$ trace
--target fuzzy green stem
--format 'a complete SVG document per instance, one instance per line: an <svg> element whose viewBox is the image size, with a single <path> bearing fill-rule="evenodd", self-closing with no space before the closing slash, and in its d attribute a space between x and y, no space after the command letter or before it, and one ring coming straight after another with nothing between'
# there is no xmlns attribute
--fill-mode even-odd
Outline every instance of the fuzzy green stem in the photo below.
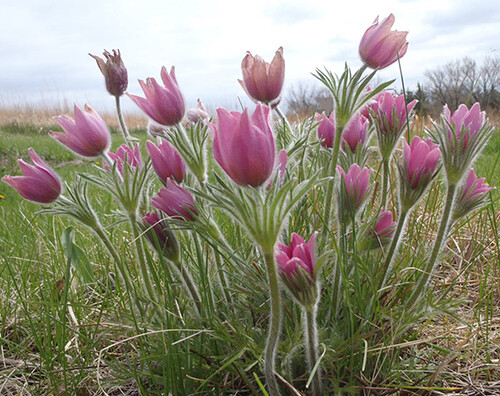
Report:
<svg viewBox="0 0 500 396"><path fill-rule="evenodd" d="M387 200L388 190L390 171L389 164L390 158L384 158L382 161L382 167L383 165L382 174L382 180L381 197L382 201L381 202L381 206L382 210L386 210Z"/></svg>
<svg viewBox="0 0 500 396"><path fill-rule="evenodd" d="M405 104L405 111L407 131L407 141L410 142L410 130L408 117L407 106L408 105L406 92L405 87L404 80L401 63L399 55L397 52L399 70L401 79L403 95Z"/></svg>
<svg viewBox="0 0 500 396"><path fill-rule="evenodd" d="M408 215L410 211L406 209L402 209L393 238L392 239L389 249L385 258L383 269L384 269L384 276L381 284L379 290L383 288L388 280L392 272L394 257L395 253L400 241L401 237L406 221Z"/></svg>
<svg viewBox="0 0 500 396"><path fill-rule="evenodd" d="M415 303L422 295L427 287L434 272L437 263L437 259L446 240L448 231L457 187L456 184L448 184L447 193L444 210L443 211L440 224L431 254L422 271L422 272L408 300L408 307L412 307Z"/></svg>
<svg viewBox="0 0 500 396"><path fill-rule="evenodd" d="M305 326L304 330L305 334L305 340L309 373L312 373L313 370L318 361L318 336L316 324L316 306L310 307L303 307L303 311ZM312 396L319 396L323 395L321 381L321 369L318 367L312 379Z"/></svg>
<svg viewBox="0 0 500 396"><path fill-rule="evenodd" d="M197 288L186 266L182 264L180 256L174 263L179 272L183 282L184 282L185 286L196 306L198 315L201 317L202 309L201 303L201 299Z"/></svg>
<svg viewBox="0 0 500 396"><path fill-rule="evenodd" d="M266 251L262 248L268 276L270 295L270 309L269 332L264 355L264 371L269 393L269 395L274 396L280 395L278 384L274 373L275 369L276 351L279 340L281 329L281 305L278 278L278 274L274 259L273 251Z"/></svg>
<svg viewBox="0 0 500 396"><path fill-rule="evenodd" d="M120 126L121 131L126 144L130 147L132 148L132 144L130 140L130 135L125 122L121 108L120 97L121 96L115 96L116 110L118 119Z"/></svg>
<svg viewBox="0 0 500 396"><path fill-rule="evenodd" d="M288 120L284 114L281 111L277 105L274 109L276 112L280 117L283 121L283 122L289 131L292 131L291 126Z"/></svg>
<svg viewBox="0 0 500 396"><path fill-rule="evenodd" d="M325 207L323 219L323 230L322 235L329 235L330 223L330 214L332 210L333 196L334 182L335 184L336 167L338 160L341 140L343 128L343 125L337 124L333 147L332 154L328 168L328 172L327 176L331 176L333 178L327 182L327 187L325 195Z"/></svg>
<svg viewBox="0 0 500 396"><path fill-rule="evenodd" d="M155 302L156 297L147 266L144 254L144 249L142 237L138 229L137 224L137 219L135 213L129 213L129 218L133 236L134 240L134 244L136 248L136 253L139 261L140 269L142 273L143 281L147 292L151 300Z"/></svg>

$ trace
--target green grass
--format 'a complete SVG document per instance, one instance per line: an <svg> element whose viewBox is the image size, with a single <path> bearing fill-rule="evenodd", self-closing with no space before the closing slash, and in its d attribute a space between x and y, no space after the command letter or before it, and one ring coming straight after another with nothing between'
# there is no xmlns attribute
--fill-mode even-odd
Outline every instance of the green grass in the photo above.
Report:
<svg viewBox="0 0 500 396"><path fill-rule="evenodd" d="M90 199L130 275L134 292L130 296L117 275L116 264L95 235L69 218L39 214L40 206L23 200L5 182L0 185L0 279L0 394L51 394L86 395L119 394L138 390L144 394L161 394L169 390L173 395L240 394L260 394L256 375L262 382L262 355L267 335L268 303L267 280L260 255L235 220L216 210L213 215L232 250L219 252L228 279L231 304L227 302L216 273L215 257L212 244L191 230L178 230L183 260L199 287L204 311L202 320L193 315L194 308L176 274L168 271L166 261L148 249L145 255L158 301L148 304L136 260L133 238L115 201L93 185L89 189ZM436 275L434 294L425 296L432 306L419 317L408 320L398 307L398 298L404 299L404 295L393 296L392 307L367 304L375 286L370 284L379 262L375 256L343 256L339 264L333 260L335 249L343 249L337 240L320 252L329 258L323 274L323 293L318 315L323 369L327 374L328 392L368 393L371 387L412 391L431 389L444 392L465 388L469 379L488 388L499 374L497 339L500 252L498 218L498 191L493 191L491 205L462 222L443 255L444 261ZM0 174L19 174L16 158L26 158L26 148L33 147L67 181L73 180L75 172L95 173L93 162L77 158L36 128L8 126L0 128ZM430 247L442 201L442 186L438 180L410 219L398 264L402 267L419 266ZM298 389L304 390L306 380L300 311L288 297L284 297L283 334L279 348L278 371ZM294 232L307 236L321 227L321 216L313 210L323 202L323 192L319 188L295 209L283 234ZM75 269L70 272L61 237L69 225L75 228L74 243L81 248L93 272L93 282L83 282ZM499 166L500 134L497 130L475 166L478 176L485 176L491 185L500 186ZM330 276L333 265L342 265L347 279L341 313L335 316L329 303L332 294ZM321 159L312 160L307 157L310 147L298 147L298 156L315 168L321 165ZM458 364L441 368L435 380L427 373L436 371L443 359L453 359ZM453 301L461 303L449 315L444 312ZM144 130L131 132L143 142L147 137ZM120 135L113 133L113 147L121 144Z"/></svg>

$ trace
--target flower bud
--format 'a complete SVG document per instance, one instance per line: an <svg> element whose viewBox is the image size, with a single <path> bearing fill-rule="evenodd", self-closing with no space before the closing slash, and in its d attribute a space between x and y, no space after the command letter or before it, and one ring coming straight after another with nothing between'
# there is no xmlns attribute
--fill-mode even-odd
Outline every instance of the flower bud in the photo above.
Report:
<svg viewBox="0 0 500 396"><path fill-rule="evenodd" d="M311 237L307 244L302 237L293 232L289 246L278 242L277 250L275 255L282 281L285 285L293 297L301 304L307 307L312 306L316 303L318 295L317 288L317 281L315 247L316 232Z"/></svg>
<svg viewBox="0 0 500 396"><path fill-rule="evenodd" d="M263 184L271 175L275 161L275 145L269 119L270 108L259 103L250 119L247 108L243 113L231 112L221 108L217 110L218 116L218 125L208 123L214 134L213 147L213 155L216 160L233 181L240 185L257 187Z"/></svg>
<svg viewBox="0 0 500 396"><path fill-rule="evenodd" d="M248 51L242 62L243 81L238 80L242 87L249 96L256 101L271 105L279 101L284 80L285 64L283 56L283 49L281 46L276 52L274 58L270 64L266 62L259 56L253 56Z"/></svg>
<svg viewBox="0 0 500 396"><path fill-rule="evenodd" d="M105 50L103 54L107 61L105 61L100 57L90 54L89 55L96 60L98 66L105 79L106 87L109 93L114 96L117 97L121 96L126 91L128 84L128 75L127 70L121 58L120 50L113 50L112 54Z"/></svg>
<svg viewBox="0 0 500 396"><path fill-rule="evenodd" d="M58 199L61 192L61 183L58 177L52 169L38 156L34 150L30 148L29 153L34 165L30 165L22 160L17 160L24 176L11 176L7 175L2 178L3 181L9 184L18 191L21 196L28 200L40 203L51 203Z"/></svg>
<svg viewBox="0 0 500 396"><path fill-rule="evenodd" d="M162 66L161 77L165 87L161 87L154 78L147 78L146 83L139 79L139 83L144 92L146 98L133 95L127 94L150 118L161 125L168 126L173 126L179 123L184 116L185 110L184 98L178 86L175 75L175 69L173 66L169 75L165 67Z"/></svg>
<svg viewBox="0 0 500 396"><path fill-rule="evenodd" d="M165 140L161 139L161 143L157 146L152 142L148 140L146 143L146 148L150 155L153 168L160 179L165 185L168 178L174 178L179 183L183 181L186 166L183 159L179 153L171 143Z"/></svg>
<svg viewBox="0 0 500 396"><path fill-rule="evenodd" d="M110 133L105 123L99 115L88 105L84 106L85 113L76 104L74 107L74 120L70 117L66 115L55 117L56 121L63 129L66 133L50 131L49 135L76 153L84 157L94 158L99 156L109 148L111 141Z"/></svg>
<svg viewBox="0 0 500 396"><path fill-rule="evenodd" d="M346 173L340 166L336 167L341 178L338 184L339 206L338 205L340 219L345 219L347 223L354 217L355 213L360 209L366 198L369 185L371 169L367 168L361 169L358 164L353 164Z"/></svg>
<svg viewBox="0 0 500 396"><path fill-rule="evenodd" d="M373 69L382 69L387 67L395 62L404 56L407 50L408 44L406 40L408 32L390 31L395 21L395 15L391 14L379 24L377 17L372 25L367 29L362 38L359 47L359 53L362 60L366 65Z"/></svg>
<svg viewBox="0 0 500 396"><path fill-rule="evenodd" d="M206 111L200 99L198 99L198 104L197 108L191 108L187 110L186 115L187 119L192 123L196 123L201 120L201 121L209 119L209 115Z"/></svg>
<svg viewBox="0 0 500 396"><path fill-rule="evenodd" d="M363 145L366 140L369 124L369 120L362 115L356 112L351 118L347 124L342 134L342 147L344 151L349 150L354 153L357 149L359 145Z"/></svg>
<svg viewBox="0 0 500 396"><path fill-rule="evenodd" d="M167 179L166 188L163 188L159 191L158 195L152 198L152 206L160 210L172 218L183 221L194 221L196 216L198 215L192 195L186 190L178 185L171 179Z"/></svg>
<svg viewBox="0 0 500 396"><path fill-rule="evenodd" d="M136 168L142 169L142 162L139 148L139 144L137 143L134 148L134 150L130 149L126 144L122 144L116 151L116 153L109 152L109 156L113 162L116 162L116 166L119 172L123 175L124 171L124 164L127 164L133 172ZM103 165L106 170L110 171L108 166L104 161Z"/></svg>
<svg viewBox="0 0 500 396"><path fill-rule="evenodd" d="M393 219L393 215L391 211L382 211L379 215L375 224L374 221L370 222L366 228L361 231L357 238L358 245L358 251L364 251L371 250L383 247L389 244L391 241L395 232L396 224Z"/></svg>
<svg viewBox="0 0 500 396"><path fill-rule="evenodd" d="M143 224L147 230L145 235L151 243L158 251L161 254L171 261L177 262L180 254L179 244L174 234L170 229L166 220L159 215L158 212L149 212L142 218Z"/></svg>
<svg viewBox="0 0 500 396"><path fill-rule="evenodd" d="M474 169L470 169L467 178L458 191L456 197L453 211L452 222L455 222L469 213L482 207L487 204L486 198L489 191L494 188L485 183L485 178L478 178L475 173Z"/></svg>
<svg viewBox="0 0 500 396"><path fill-rule="evenodd" d="M332 148L333 146L336 128L335 119L335 113L333 110L328 118L324 112L320 114L316 112L316 121L320 122L318 126L318 137L321 141L321 146L328 148Z"/></svg>

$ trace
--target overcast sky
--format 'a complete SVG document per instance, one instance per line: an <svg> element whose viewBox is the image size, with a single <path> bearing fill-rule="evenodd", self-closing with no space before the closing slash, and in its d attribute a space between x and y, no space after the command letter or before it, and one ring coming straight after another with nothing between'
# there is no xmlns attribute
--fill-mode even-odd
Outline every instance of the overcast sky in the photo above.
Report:
<svg viewBox="0 0 500 396"><path fill-rule="evenodd" d="M382 19L392 12L396 18L394 29L408 31L409 50L401 61L406 81L410 88L416 86L417 81L425 82L424 71L468 55L481 62L488 55L500 55L500 0L419 0L337 1L255 0L251 1L219 0L192 1L186 0L88 0L84 1L62 0L1 0L0 7L0 105L11 102L51 103L64 100L82 105L87 102L98 110L112 108L113 100L104 89L103 78L89 52L101 56L103 49L120 49L129 73L129 92L143 95L136 79L159 78L160 66L175 66L178 81L189 105L194 107L196 98L200 97L208 106L235 106L239 97L245 96L236 80L241 77L240 64L247 50L270 61L279 46L283 46L286 65L285 90L295 83L316 83L311 74L317 67L341 71L345 60L351 67L359 67L358 47L360 39L377 15ZM397 63L379 73L381 79L398 78ZM128 102L125 108L132 109L134 105Z"/></svg>

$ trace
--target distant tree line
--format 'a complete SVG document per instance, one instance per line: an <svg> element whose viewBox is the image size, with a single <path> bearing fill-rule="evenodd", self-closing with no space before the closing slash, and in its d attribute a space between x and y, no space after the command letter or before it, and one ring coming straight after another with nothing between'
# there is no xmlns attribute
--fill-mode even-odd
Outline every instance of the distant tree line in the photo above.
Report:
<svg viewBox="0 0 500 396"><path fill-rule="evenodd" d="M500 111L500 56L487 56L480 65L474 60L468 57L453 61L431 70L425 72L426 80L424 84L418 83L416 89L410 89L406 91L408 101L415 99L420 100L415 109L418 115L426 115L437 116L442 110L443 105L447 103L452 112L462 103L470 105L478 101L483 109L489 111ZM292 113L302 117L310 115L316 111L330 113L333 106L332 99L327 89L318 85L297 84L291 87L285 99L288 113Z"/></svg>

